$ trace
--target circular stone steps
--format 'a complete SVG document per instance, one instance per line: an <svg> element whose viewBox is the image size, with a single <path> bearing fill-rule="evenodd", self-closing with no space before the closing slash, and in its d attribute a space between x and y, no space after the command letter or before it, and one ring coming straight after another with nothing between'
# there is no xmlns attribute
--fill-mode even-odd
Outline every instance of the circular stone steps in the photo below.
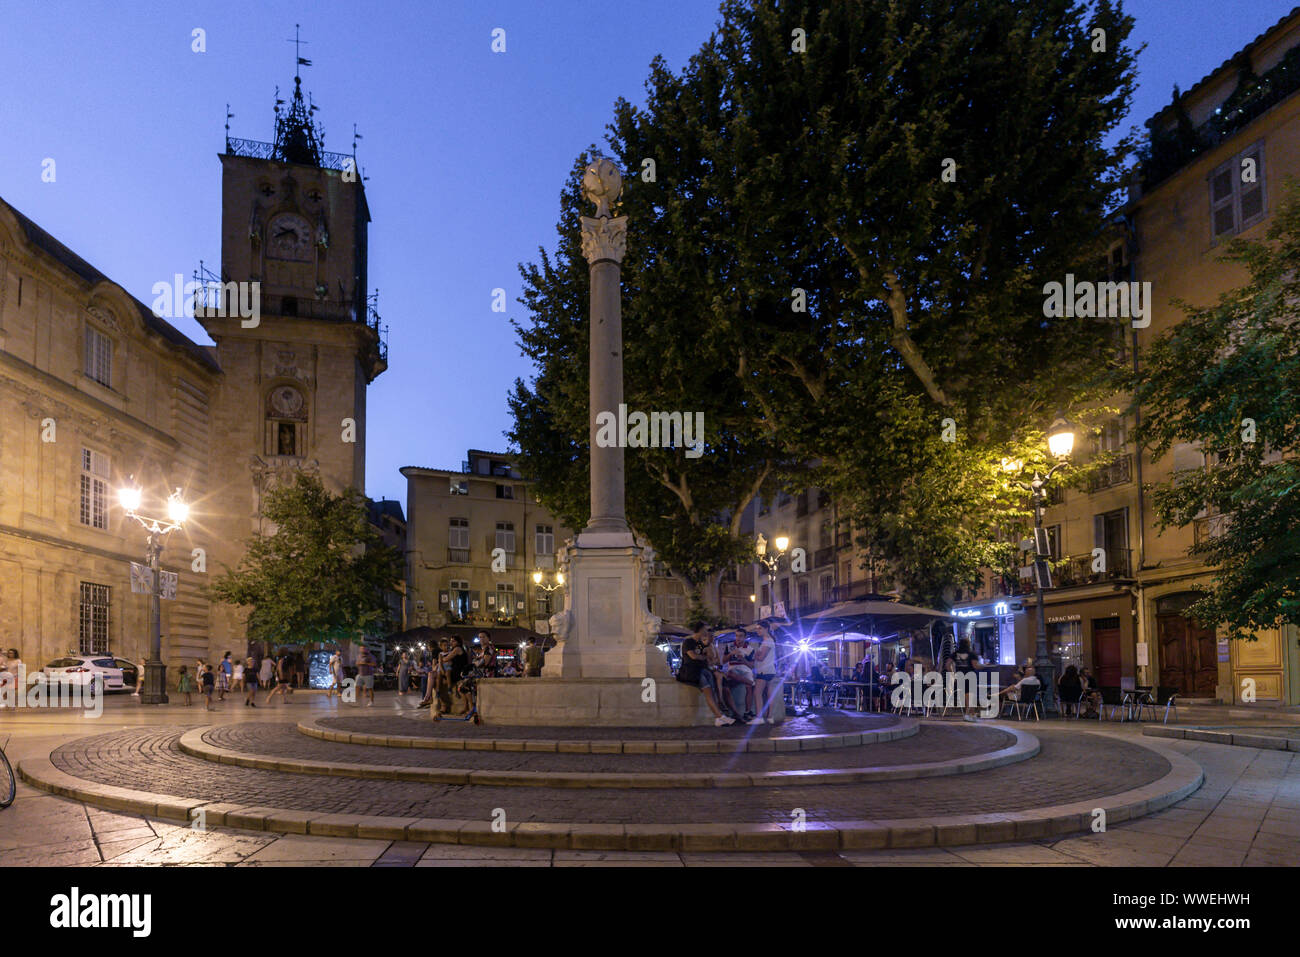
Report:
<svg viewBox="0 0 1300 957"><path fill-rule="evenodd" d="M127 729L64 743L44 758L23 760L19 769L24 779L40 788L96 806L188 822L201 815L202 825L333 836L468 844L603 850L820 850L972 844L1040 839L1088 830L1101 810L1108 826L1163 809L1195 791L1203 781L1201 769L1184 755L1144 738L1138 742L1099 732L1037 728L1041 751L1030 760L962 775L817 786L798 784L684 790L671 787L628 789L457 785L395 779L381 782L332 774L292 773L213 762L187 754L179 743L190 727ZM677 760L631 755L618 760ZM532 760L546 756L515 753L514 758Z"/></svg>
<svg viewBox="0 0 1300 957"><path fill-rule="evenodd" d="M1040 751L1036 737L1016 728L929 726L923 736L907 738L908 749L899 756L899 745L877 744L809 752L732 753L726 756L676 752L571 754L527 749L495 754L483 750L425 757L425 765L393 764L391 755L373 746L305 741L288 729L272 724L244 724L225 727L192 729L179 738L179 748L186 754L217 763L281 772L456 785L487 785L565 788L652 788L767 787L850 784L965 774L1031 759ZM939 760L907 760L931 750L949 756ZM449 760L480 767L438 766ZM689 768L717 763L717 768L700 772ZM532 769L511 768L505 763L531 765ZM644 770L627 769L629 762Z"/></svg>
<svg viewBox="0 0 1300 957"><path fill-rule="evenodd" d="M299 732L322 740L361 745L442 750L562 753L572 754L712 754L831 750L891 741L916 735L920 727L917 719L889 714L849 718L837 714L824 716L818 724L838 725L834 731L802 734L787 734L792 727L811 727L811 722L788 721L785 725L672 729L673 734L648 729L526 728L485 727L450 721L433 722L425 712L406 712L401 718L360 716L308 718L297 725ZM411 718L424 718L418 725ZM620 737L593 737L597 734ZM720 737L729 733L739 737ZM544 733L555 737L538 737Z"/></svg>

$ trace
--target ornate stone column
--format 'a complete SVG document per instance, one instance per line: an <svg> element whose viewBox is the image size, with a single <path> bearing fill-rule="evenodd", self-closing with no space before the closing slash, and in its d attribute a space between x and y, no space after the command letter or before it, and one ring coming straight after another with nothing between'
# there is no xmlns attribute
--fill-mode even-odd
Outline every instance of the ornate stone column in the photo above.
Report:
<svg viewBox="0 0 1300 957"><path fill-rule="evenodd" d="M605 411L617 416L623 397L620 265L626 250L627 217L612 217L611 207L622 191L621 173L609 159L600 158L589 165L583 176L583 196L597 207L595 217L581 217L583 255L589 263L590 285L589 421L590 473L590 519L578 538L580 547L632 546L633 540L625 515L624 449L619 444L601 448L597 443L597 415Z"/></svg>

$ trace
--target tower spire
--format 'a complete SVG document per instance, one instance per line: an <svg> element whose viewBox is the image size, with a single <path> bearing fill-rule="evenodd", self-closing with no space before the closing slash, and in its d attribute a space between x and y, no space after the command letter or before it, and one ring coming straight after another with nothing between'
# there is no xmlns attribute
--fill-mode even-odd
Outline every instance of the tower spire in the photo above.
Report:
<svg viewBox="0 0 1300 957"><path fill-rule="evenodd" d="M312 66L311 60L300 56L300 47L308 42L300 40L300 25L295 23L295 38L285 41L295 43L295 83L293 95L287 110L282 114L278 108L281 101L277 98L275 148L275 156L282 161L319 166L321 162L322 134L312 118L317 108L304 100L301 84L301 66Z"/></svg>

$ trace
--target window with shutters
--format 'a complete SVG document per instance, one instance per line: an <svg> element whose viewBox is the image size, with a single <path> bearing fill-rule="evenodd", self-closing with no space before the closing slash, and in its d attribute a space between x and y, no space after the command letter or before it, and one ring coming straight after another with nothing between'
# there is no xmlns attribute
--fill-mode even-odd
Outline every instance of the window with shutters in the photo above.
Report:
<svg viewBox="0 0 1300 957"><path fill-rule="evenodd" d="M454 621L461 620L466 620L472 615L471 594L468 580L451 580L449 587L449 604L448 608L449 618Z"/></svg>
<svg viewBox="0 0 1300 957"><path fill-rule="evenodd" d="M84 654L106 654L109 649L109 613L111 605L111 586L83 581L80 585L79 626L79 653Z"/></svg>
<svg viewBox="0 0 1300 957"><path fill-rule="evenodd" d="M448 538L448 561L459 563L468 563L470 559L470 542L469 523L467 518L454 517L449 519Z"/></svg>
<svg viewBox="0 0 1300 957"><path fill-rule="evenodd" d="M496 522L495 547L503 549L508 554L513 554L515 551L515 532L513 522Z"/></svg>
<svg viewBox="0 0 1300 957"><path fill-rule="evenodd" d="M553 526L549 525L537 524L535 528L535 555L540 556L554 556L555 548Z"/></svg>
<svg viewBox="0 0 1300 957"><path fill-rule="evenodd" d="M1231 236L1249 228L1262 220L1265 212L1264 175L1262 142L1257 142L1214 170L1209 177L1209 195L1212 238L1216 240Z"/></svg>
<svg viewBox="0 0 1300 957"><path fill-rule="evenodd" d="M84 374L89 378L111 389L112 383L113 344L112 340L88 324L85 327L85 353Z"/></svg>
<svg viewBox="0 0 1300 957"><path fill-rule="evenodd" d="M110 476L110 461L108 456L96 451L82 448L82 467L80 477L80 524L99 529L107 529L108 480Z"/></svg>

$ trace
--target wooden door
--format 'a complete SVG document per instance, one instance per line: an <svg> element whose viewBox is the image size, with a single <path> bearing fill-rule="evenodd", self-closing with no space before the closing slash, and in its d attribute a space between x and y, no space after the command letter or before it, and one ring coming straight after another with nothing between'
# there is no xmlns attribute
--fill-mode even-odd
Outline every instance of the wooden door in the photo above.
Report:
<svg viewBox="0 0 1300 957"><path fill-rule="evenodd" d="M1215 631L1207 629L1182 615L1172 614L1157 616L1157 631L1160 653L1160 685L1177 688L1181 694L1192 696L1213 696L1216 691L1218 676Z"/></svg>
<svg viewBox="0 0 1300 957"><path fill-rule="evenodd" d="M1093 655L1096 681L1099 687L1120 687L1122 672L1120 641L1120 631L1119 626L1099 628L1094 623L1093 634Z"/></svg>

